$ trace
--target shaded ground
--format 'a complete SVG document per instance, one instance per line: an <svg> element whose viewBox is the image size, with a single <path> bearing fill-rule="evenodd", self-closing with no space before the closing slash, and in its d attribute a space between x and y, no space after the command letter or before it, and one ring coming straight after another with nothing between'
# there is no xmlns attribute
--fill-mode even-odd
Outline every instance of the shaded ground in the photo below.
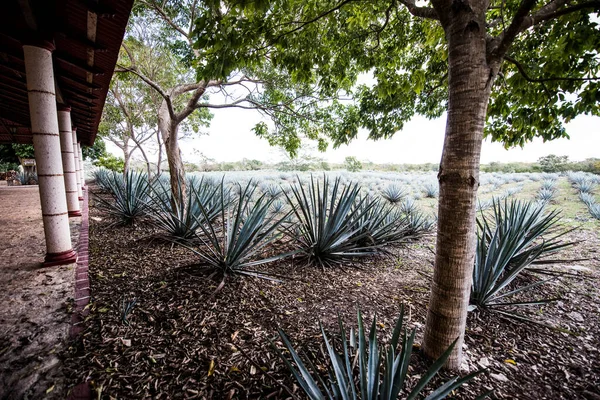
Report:
<svg viewBox="0 0 600 400"><path fill-rule="evenodd" d="M41 264L45 255L45 244L38 190L38 186L0 186L0 376L0 399L51 398L61 399L65 397L64 377L58 355L63 350L70 323L67 299L73 297L74 264L58 267L43 268ZM76 243L80 222L79 218L71 218L72 240Z"/></svg>
<svg viewBox="0 0 600 400"><path fill-rule="evenodd" d="M218 283L199 273L198 269L188 266L196 260L188 250L148 239L157 232L146 226L109 228L110 221L91 207L90 246L90 278L94 300L86 330L78 347L71 348L66 360L67 374L72 385L90 378L94 392L103 398L289 398L276 381L293 388L293 383L267 343L280 325L303 348L318 351L319 341L318 319L322 320L327 330L336 330L336 312L350 326L355 326L357 305L369 321L376 312L382 336L388 338L403 303L407 309L407 325L417 329L417 342L421 341L433 261L433 237L427 237L398 250L390 258L364 261L358 269L351 267L324 271L290 260L270 266L270 271L287 276L283 284L245 278L230 281L216 296L212 295ZM549 327L504 319L497 314L479 313L470 315L466 337L464 369L471 371L485 366L489 370L457 393L456 398L471 398L493 388L495 398L547 399L600 398L600 367L599 238L597 229L572 232L570 239L586 241L560 257L587 259L573 264L560 263L552 268L569 272L573 276L554 281L533 293L533 297L562 297L561 301L548 306L528 308L528 315ZM416 345L413 367L410 372L412 385L427 366Z"/></svg>

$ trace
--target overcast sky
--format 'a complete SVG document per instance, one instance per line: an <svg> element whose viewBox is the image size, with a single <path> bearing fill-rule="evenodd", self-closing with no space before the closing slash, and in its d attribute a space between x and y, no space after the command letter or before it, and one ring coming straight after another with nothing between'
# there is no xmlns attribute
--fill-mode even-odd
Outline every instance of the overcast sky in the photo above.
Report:
<svg viewBox="0 0 600 400"><path fill-rule="evenodd" d="M445 121L445 117L430 121L421 117L416 117L391 139L376 141L366 140L366 133L350 144L336 149L329 148L325 153L316 154L330 162L339 163L347 156L354 156L361 160L379 163L439 163L442 149ZM253 159L269 162L277 162L283 159L282 151L276 148L270 147L266 140L260 139L253 134L252 127L262 118L257 112L237 109L215 110L213 119L207 135L192 139L187 139L182 147L185 161L195 162L199 152L217 161L238 161L244 158ZM600 117L580 116L566 126L571 139L560 139L544 143L540 140L529 143L523 149L517 148L505 150L501 144L484 141L481 163L488 163L493 161L510 162L516 161L533 162L548 154L565 155L574 161L592 157L600 158Z"/></svg>

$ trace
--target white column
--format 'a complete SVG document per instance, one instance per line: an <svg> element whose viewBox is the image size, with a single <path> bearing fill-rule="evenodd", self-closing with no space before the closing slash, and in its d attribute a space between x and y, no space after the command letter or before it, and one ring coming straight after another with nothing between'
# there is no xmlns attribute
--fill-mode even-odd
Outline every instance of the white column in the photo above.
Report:
<svg viewBox="0 0 600 400"><path fill-rule="evenodd" d="M85 174L84 161L82 151L81 143L80 141L77 143L78 147L79 156L80 168L80 177L82 189L85 190Z"/></svg>
<svg viewBox="0 0 600 400"><path fill-rule="evenodd" d="M69 217L76 217L82 215L80 209L78 198L77 181L77 171L75 165L74 151L71 120L70 107L59 104L58 111L58 118L63 170L68 212Z"/></svg>
<svg viewBox="0 0 600 400"><path fill-rule="evenodd" d="M38 174L39 188L47 252L44 263L46 266L68 264L76 261L77 256L72 247L64 182L57 113L52 57L53 45L49 43L43 47L28 45L23 46L27 85L34 150Z"/></svg>
<svg viewBox="0 0 600 400"><path fill-rule="evenodd" d="M82 184L80 171L81 169L79 157L79 151L77 143L77 136L76 132L77 128L73 126L72 131L72 136L74 156L76 172L77 187L78 193L78 199L83 200Z"/></svg>

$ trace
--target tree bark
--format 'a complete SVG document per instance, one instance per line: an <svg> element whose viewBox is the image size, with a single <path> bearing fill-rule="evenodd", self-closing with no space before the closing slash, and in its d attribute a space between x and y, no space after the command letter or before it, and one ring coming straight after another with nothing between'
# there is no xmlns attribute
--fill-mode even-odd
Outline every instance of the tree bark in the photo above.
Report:
<svg viewBox="0 0 600 400"><path fill-rule="evenodd" d="M187 194L184 166L178 142L178 131L179 123L171 118L168 112L166 105L160 107L158 120L159 126L159 130L161 133L165 147L165 151L167 158L170 176L171 194L171 202L173 207L184 207Z"/></svg>
<svg viewBox="0 0 600 400"><path fill-rule="evenodd" d="M446 364L446 368L459 369L462 359L462 351L475 255L475 232L476 198L479 181L480 154L488 102L492 84L497 68L490 67L486 59L485 14L488 2L482 1L463 2L455 0L447 12L449 16L444 27L448 43L449 89L448 111L444 145L438 177L439 187L438 224L435 265L423 345L425 353L432 358L437 358L457 339L456 346Z"/></svg>

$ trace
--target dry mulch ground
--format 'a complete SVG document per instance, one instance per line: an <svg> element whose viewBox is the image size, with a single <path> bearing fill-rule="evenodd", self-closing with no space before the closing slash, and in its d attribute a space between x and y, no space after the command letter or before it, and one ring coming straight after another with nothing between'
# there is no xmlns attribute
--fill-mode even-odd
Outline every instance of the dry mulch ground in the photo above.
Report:
<svg viewBox="0 0 600 400"><path fill-rule="evenodd" d="M65 356L66 373L73 384L89 379L95 392L103 398L286 398L290 397L274 379L292 388L290 376L270 348L267 340L274 337L277 326L283 327L294 343L316 351L321 342L318 324L319 319L330 332L337 332L336 313L350 326L356 326L356 308L361 307L367 321L376 313L382 337L389 337L402 303L406 308L406 326L417 329L417 343L422 338L433 259L434 240L429 236L396 250L391 257L363 261L358 269L349 264L346 268L324 270L307 267L299 260L288 260L269 266L269 270L289 277L281 283L245 278L230 280L218 294L213 294L218 283L190 265L197 261L189 250L150 238L157 233L147 225L114 228L99 211L90 207L90 275L93 300L86 331ZM493 313L472 313L469 317L465 345L465 371L486 367L487 371L455 393L455 398L471 398L493 388L495 398L568 399L577 398L600 399L600 325L598 232L580 231L571 234L571 239L587 240L560 257L589 260L555 266L572 274L546 285L535 294L547 297L562 297L561 301L546 306L529 308L528 314L552 328L510 320ZM415 383L428 364L416 345L410 383ZM131 313L123 313L130 305Z"/></svg>

